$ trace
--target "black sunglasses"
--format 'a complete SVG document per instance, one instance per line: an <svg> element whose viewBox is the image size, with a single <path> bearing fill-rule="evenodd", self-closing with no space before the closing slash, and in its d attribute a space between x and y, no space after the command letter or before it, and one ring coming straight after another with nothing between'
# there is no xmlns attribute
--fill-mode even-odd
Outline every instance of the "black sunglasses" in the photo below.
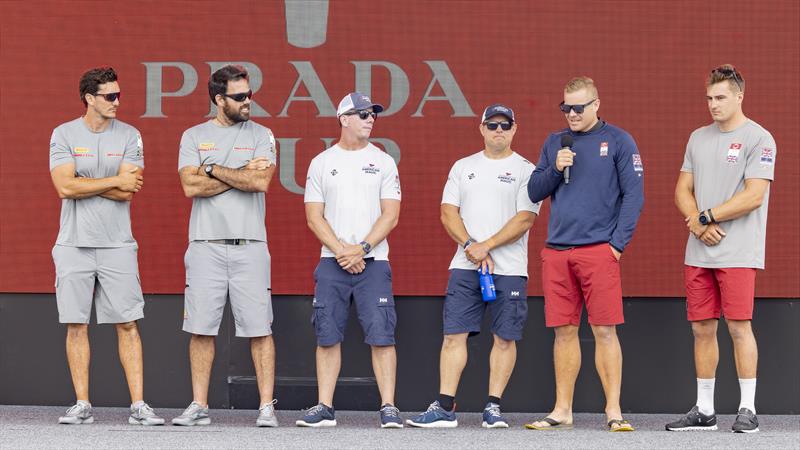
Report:
<svg viewBox="0 0 800 450"><path fill-rule="evenodd" d="M493 131L497 130L498 126L504 131L509 131L512 127L513 123L506 121L502 121L504 122L485 122L484 124L487 128L488 130Z"/></svg>
<svg viewBox="0 0 800 450"><path fill-rule="evenodd" d="M582 114L587 106L588 106L595 102L598 99L594 99L584 104L572 105L566 104L562 101L559 106L559 109L565 114L569 114L571 109L577 114Z"/></svg>
<svg viewBox="0 0 800 450"><path fill-rule="evenodd" d="M743 81L740 74L733 68L721 67L717 67L711 71L712 74L716 72L724 76L723 77L732 79L736 84L740 91L742 90L741 81Z"/></svg>
<svg viewBox="0 0 800 450"><path fill-rule="evenodd" d="M356 110L358 111L354 111L343 114L346 115L358 115L361 120L365 120L369 117L372 117L375 121L377 118L377 113L373 111L363 110Z"/></svg>
<svg viewBox="0 0 800 450"><path fill-rule="evenodd" d="M111 102L113 102L120 98L121 94L121 92L116 92L114 93L110 93L102 94L98 93L93 95L97 97L103 97L106 101Z"/></svg>
<svg viewBox="0 0 800 450"><path fill-rule="evenodd" d="M231 94L223 93L222 95L225 97L230 98L235 101L238 102L242 102L246 100L244 99L248 99L252 98L253 93L251 89L249 91L242 93Z"/></svg>

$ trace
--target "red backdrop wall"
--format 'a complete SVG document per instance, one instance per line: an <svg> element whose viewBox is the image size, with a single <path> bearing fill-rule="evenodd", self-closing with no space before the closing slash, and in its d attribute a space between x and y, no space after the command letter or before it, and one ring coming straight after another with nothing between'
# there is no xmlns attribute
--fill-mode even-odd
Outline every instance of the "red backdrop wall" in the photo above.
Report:
<svg viewBox="0 0 800 450"><path fill-rule="evenodd" d="M439 201L448 170L455 160L482 148L478 116L488 103L502 101L517 110L519 127L513 149L535 162L546 134L565 125L557 108L564 83L572 76L586 74L595 79L603 99L601 117L630 131L639 145L646 171L646 203L634 239L623 257L624 296L683 296L682 265L686 234L683 221L673 205L673 191L689 132L710 122L703 83L708 70L722 63L734 63L747 80L746 114L769 130L777 141L776 177L771 192L767 245L767 270L757 278L757 296L800 298L800 256L798 192L800 187L798 84L800 80L800 8L796 0L731 0L722 5L692 1L504 1L440 1L366 2L362 0L330 1L326 23L287 25L287 13L298 1L1 2L0 24L0 292L52 292L54 273L50 252L57 233L60 204L48 175L48 141L53 127L83 114L76 86L81 73L92 66L111 65L118 71L123 95L118 118L138 127L144 138L147 171L144 190L136 196L132 208L133 231L140 245L140 268L146 293L180 293L184 284L183 254L186 246L190 201L183 196L177 174L178 143L183 130L206 119L209 109L206 87L211 62L246 61L260 69L263 84L253 98L270 116L253 118L282 138L280 161L283 179L274 178L268 198L267 222L275 294L312 294L312 274L320 247L305 225L302 196L290 186L303 187L308 161L325 147L323 138L336 138L339 128L324 106L326 96L333 105L357 84L357 68L379 61L370 71L372 98L398 111L379 118L372 136L392 140L401 151L400 170L404 193L400 224L390 237L396 295L443 295L448 263L456 247L439 224ZM546 237L547 206L533 228L530 243L530 295L541 295L538 253ZM315 44L289 35L313 29L326 32ZM197 86L191 90L181 68L197 74ZM183 86L186 92L153 100L159 92L176 92ZM293 171L287 156L291 142L295 142ZM288 101L290 97L314 97L321 106L309 100ZM156 70L157 63L170 63L174 66ZM155 104L164 117L155 117ZM460 93L466 104L456 104Z"/></svg>

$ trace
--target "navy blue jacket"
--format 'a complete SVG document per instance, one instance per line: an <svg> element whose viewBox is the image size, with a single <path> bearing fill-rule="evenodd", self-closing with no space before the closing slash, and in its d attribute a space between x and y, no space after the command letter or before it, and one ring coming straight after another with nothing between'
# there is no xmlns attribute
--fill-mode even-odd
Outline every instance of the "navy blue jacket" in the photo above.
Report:
<svg viewBox="0 0 800 450"><path fill-rule="evenodd" d="M576 246L607 242L621 252L631 239L644 202L643 181L643 165L636 144L630 134L615 126L603 122L600 127L585 133L576 133L566 129L550 134L544 143L539 160L528 184L528 194L532 202L540 202L549 196L551 200L547 243L558 246ZM574 164L571 168L569 185L564 183L563 174L555 168L556 156L561 147L561 136L568 133L573 137Z"/></svg>

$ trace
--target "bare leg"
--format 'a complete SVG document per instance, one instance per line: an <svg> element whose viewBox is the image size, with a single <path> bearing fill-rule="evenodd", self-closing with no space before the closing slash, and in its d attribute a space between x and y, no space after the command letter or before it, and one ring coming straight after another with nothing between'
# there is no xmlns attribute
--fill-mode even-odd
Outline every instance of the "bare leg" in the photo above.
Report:
<svg viewBox="0 0 800 450"><path fill-rule="evenodd" d="M89 379L90 349L88 335L88 324L79 324L67 324L66 349L68 363L77 400L89 402Z"/></svg>
<svg viewBox="0 0 800 450"><path fill-rule="evenodd" d="M142 345L137 323L135 321L124 323L116 324L116 328L118 340L118 349L119 357L125 373L132 404L143 400L143 356Z"/></svg>
<svg viewBox="0 0 800 450"><path fill-rule="evenodd" d="M275 376L275 352L274 341L271 335L270 336L256 337L250 339L251 348L251 352L254 364L260 398L260 407L273 401L273 395Z"/></svg>
<svg viewBox="0 0 800 450"><path fill-rule="evenodd" d="M730 334L732 338L737 372L739 378L747 379L756 378L757 374L758 348L751 326L751 321L747 320L727 320L728 328Z"/></svg>
<svg viewBox="0 0 800 450"><path fill-rule="evenodd" d="M440 393L451 396L455 396L456 394L461 375L468 359L467 344L468 333L445 335L440 354Z"/></svg>
<svg viewBox="0 0 800 450"><path fill-rule="evenodd" d="M215 354L215 336L209 336L193 334L191 338L189 348L192 378L193 401L205 407L208 405L208 391L210 380L212 366Z"/></svg>
<svg viewBox="0 0 800 450"><path fill-rule="evenodd" d="M333 397L341 365L341 342L330 346L317 346L316 357L316 369L318 382L319 402L331 407L333 406Z"/></svg>
<svg viewBox="0 0 800 450"><path fill-rule="evenodd" d="M572 325L564 325L554 329L555 334L554 349L554 361L556 385L556 401L553 411L547 416L562 423L570 424L573 420L572 407L575 383L581 366L581 352L578 334L578 326ZM539 427L548 427L548 423L540 421L533 424Z"/></svg>
<svg viewBox="0 0 800 450"><path fill-rule="evenodd" d="M489 395L501 398L514 368L516 360L516 342L506 340L494 335L494 341L490 356L490 366Z"/></svg>
<svg viewBox="0 0 800 450"><path fill-rule="evenodd" d="M595 363L604 391L606 399L606 406L605 410L608 420L617 419L622 419L620 403L620 397L622 373L622 353L615 326L608 326L592 325L592 329L595 339Z"/></svg>
<svg viewBox="0 0 800 450"><path fill-rule="evenodd" d="M372 363L378 386L381 397L381 406L387 404L394 405L394 399L396 380L396 371L397 363L395 345L389 346L371 346Z"/></svg>
<svg viewBox="0 0 800 450"><path fill-rule="evenodd" d="M694 355L697 378L704 379L710 379L715 378L719 357L719 351L717 337L718 319L708 319L710 320L697 321L691 322L694 339Z"/></svg>

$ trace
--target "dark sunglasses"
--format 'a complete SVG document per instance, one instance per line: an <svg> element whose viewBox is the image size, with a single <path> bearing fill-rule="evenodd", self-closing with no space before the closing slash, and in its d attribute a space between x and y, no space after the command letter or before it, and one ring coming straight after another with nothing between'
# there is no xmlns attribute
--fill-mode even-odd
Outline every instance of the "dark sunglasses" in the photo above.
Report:
<svg viewBox="0 0 800 450"><path fill-rule="evenodd" d="M502 121L504 122L485 122L484 124L488 130L493 131L497 130L498 126L504 131L507 131L511 129L513 124L512 123L507 121Z"/></svg>
<svg viewBox="0 0 800 450"><path fill-rule="evenodd" d="M717 67L711 71L712 74L717 73L723 75L723 77L732 79L736 84L740 91L742 90L741 81L743 81L740 74L733 68L721 67Z"/></svg>
<svg viewBox="0 0 800 450"><path fill-rule="evenodd" d="M582 114L587 106L588 106L595 102L598 99L593 99L593 100L588 102L588 103L576 105L572 105L566 104L562 101L559 106L559 109L565 114L569 114L571 109L577 114Z"/></svg>
<svg viewBox="0 0 800 450"><path fill-rule="evenodd" d="M227 93L222 94L223 96L231 99L237 102L242 102L246 100L244 99L248 99L252 98L253 93L251 89L248 92L232 94L225 94Z"/></svg>
<svg viewBox="0 0 800 450"><path fill-rule="evenodd" d="M106 101L111 102L113 102L120 98L121 94L121 92L114 92L116 93L97 94L93 94L94 96L99 97L103 97Z"/></svg>
<svg viewBox="0 0 800 450"><path fill-rule="evenodd" d="M358 117L362 120L367 120L368 117L372 117L375 121L377 118L377 113L373 111L363 110L357 110L359 111L355 111L349 112L343 115L358 115Z"/></svg>

